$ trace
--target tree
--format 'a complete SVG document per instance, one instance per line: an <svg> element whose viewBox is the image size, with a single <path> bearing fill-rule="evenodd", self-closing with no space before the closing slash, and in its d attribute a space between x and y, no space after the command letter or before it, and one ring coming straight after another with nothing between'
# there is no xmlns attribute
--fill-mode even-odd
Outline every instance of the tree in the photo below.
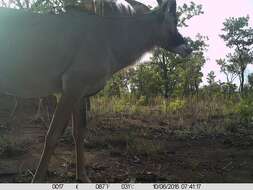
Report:
<svg viewBox="0 0 253 190"><path fill-rule="evenodd" d="M188 95L196 93L198 94L199 88L199 86L202 81L203 74L201 70L205 62L204 52L206 49L207 45L205 41L209 39L206 37L204 37L199 34L196 36L196 40L194 40L188 39L189 43L193 50L192 54L186 58L182 58L178 57L181 61L180 68L181 68L180 75L181 81L178 86L181 86L183 95Z"/></svg>
<svg viewBox="0 0 253 190"><path fill-rule="evenodd" d="M161 77L162 85L163 96L168 99L171 95L176 84L177 80L177 70L179 62L177 58L175 55L163 49L156 49L155 51L154 49L152 60L153 68L157 70Z"/></svg>
<svg viewBox="0 0 253 190"><path fill-rule="evenodd" d="M226 82L220 82L219 84L222 89L222 92L229 97L234 93L237 87L233 82L235 80L239 73L238 74L238 69L235 64L233 64L225 59L220 59L216 60L217 63L220 67L220 72L224 74L225 74L226 78Z"/></svg>
<svg viewBox="0 0 253 190"><path fill-rule="evenodd" d="M136 95L138 97L143 96L147 99L151 97L156 97L154 96L162 95L162 81L161 76L158 70L153 66L155 65L148 63L143 64L137 65L137 67L133 69L132 70L132 77L131 77L129 82L130 86L130 90L132 94Z"/></svg>
<svg viewBox="0 0 253 190"><path fill-rule="evenodd" d="M245 79L245 70L248 64L251 64L253 60L253 30L249 25L249 16L245 16L247 17L240 17L236 18L232 17L228 19L223 23L224 27L223 29L222 29L225 33L219 36L225 41L227 46L234 49L234 53L230 53L228 56L229 61L234 65L234 67L237 71L240 81L240 90L243 95L244 83Z"/></svg>
<svg viewBox="0 0 253 190"><path fill-rule="evenodd" d="M223 94L229 97L229 98L235 93L237 88L236 84L225 82L220 82L219 80L219 84L218 84Z"/></svg>
<svg viewBox="0 0 253 190"><path fill-rule="evenodd" d="M220 66L220 70L224 75L225 73L226 78L226 82L230 84L232 84L234 80L235 80L238 75L238 71L236 70L238 70L235 64L232 64L227 61L224 59L219 59L215 61L218 62L216 63Z"/></svg>
<svg viewBox="0 0 253 190"><path fill-rule="evenodd" d="M184 3L182 6L178 7L178 12L177 14L179 18L178 26L181 27L188 27L187 22L188 21L193 17L199 15L203 14L204 13L202 9L202 5L201 4L197 5L196 3L192 2L191 1L189 5Z"/></svg>
<svg viewBox="0 0 253 190"><path fill-rule="evenodd" d="M207 75L207 81L209 86L211 86L215 84L215 80L216 76L214 72L215 71L210 71Z"/></svg>

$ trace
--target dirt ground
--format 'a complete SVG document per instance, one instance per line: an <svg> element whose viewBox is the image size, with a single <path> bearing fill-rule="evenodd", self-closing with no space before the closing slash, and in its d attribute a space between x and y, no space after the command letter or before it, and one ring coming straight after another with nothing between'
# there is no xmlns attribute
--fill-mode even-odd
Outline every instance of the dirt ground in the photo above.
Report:
<svg viewBox="0 0 253 190"><path fill-rule="evenodd" d="M177 128L167 121L151 117L146 117L138 115L116 114L105 114L96 116L91 120L84 144L88 174L92 182L148 182L244 182L253 183L253 130L242 130L236 133L218 134L200 134L185 132L185 130ZM4 122L8 117L10 110L10 104L14 104L14 99L1 99L0 103L8 102L8 107L1 107L0 116L0 120L2 124L0 128L1 137L0 146L0 182L30 182L38 161L43 146L44 138L49 122L40 120L34 120L36 109L36 101L23 101L12 120L7 126ZM47 182L75 182L75 165L74 146L71 134L71 127L70 125L60 140L54 155L50 163L47 179Z"/></svg>

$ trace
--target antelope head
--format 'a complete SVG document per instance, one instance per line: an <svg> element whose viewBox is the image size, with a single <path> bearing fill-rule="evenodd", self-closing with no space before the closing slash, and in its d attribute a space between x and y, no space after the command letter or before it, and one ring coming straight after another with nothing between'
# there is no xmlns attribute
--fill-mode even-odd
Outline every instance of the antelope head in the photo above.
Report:
<svg viewBox="0 0 253 190"><path fill-rule="evenodd" d="M176 10L177 5L176 4L176 0L157 0L158 3L160 7L159 17L160 21L159 22L161 23L159 27L161 27L160 30L160 42L159 46L171 52L178 54L182 56L186 56L190 54L193 50L188 46L186 41L183 37L178 31L177 26L177 22L178 20Z"/></svg>

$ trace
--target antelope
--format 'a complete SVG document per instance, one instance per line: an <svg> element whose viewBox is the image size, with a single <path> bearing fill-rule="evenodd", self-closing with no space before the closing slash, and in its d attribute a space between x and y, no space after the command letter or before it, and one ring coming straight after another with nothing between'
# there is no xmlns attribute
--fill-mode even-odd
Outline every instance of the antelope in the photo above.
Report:
<svg viewBox="0 0 253 190"><path fill-rule="evenodd" d="M56 93L61 93L62 95L58 103L48 131L46 135L42 154L35 174L32 181L35 182L43 182L45 177L49 162L56 146L57 142L67 125L72 115L73 127L73 135L75 143L76 155L76 173L77 179L86 182L90 182L85 169L85 161L83 153L82 141L84 134L80 126L81 120L79 108L79 104L82 97L88 97L93 95L102 89L114 73L134 63L146 52L156 47L160 47L172 52L185 56L191 53L191 49L177 29L176 0L158 0L159 8L142 15L130 16L100 16L77 10L70 10L63 14L59 15L33 13L25 10L17 10L0 7L0 92L15 96L27 98L36 97L41 97Z"/></svg>

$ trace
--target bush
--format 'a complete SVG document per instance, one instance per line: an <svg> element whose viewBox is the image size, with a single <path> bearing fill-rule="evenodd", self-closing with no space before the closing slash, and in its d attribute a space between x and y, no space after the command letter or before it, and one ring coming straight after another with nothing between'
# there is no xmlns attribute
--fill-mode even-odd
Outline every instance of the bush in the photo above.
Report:
<svg viewBox="0 0 253 190"><path fill-rule="evenodd" d="M241 124L242 124L247 127L252 126L253 124L253 98L249 97L242 99L239 103L236 109L236 111L238 114L239 115Z"/></svg>
<svg viewBox="0 0 253 190"><path fill-rule="evenodd" d="M169 100L164 100L162 104L161 103L161 108L163 112L167 113L168 112L176 112L181 110L185 107L186 103L186 101L181 99L173 99Z"/></svg>

